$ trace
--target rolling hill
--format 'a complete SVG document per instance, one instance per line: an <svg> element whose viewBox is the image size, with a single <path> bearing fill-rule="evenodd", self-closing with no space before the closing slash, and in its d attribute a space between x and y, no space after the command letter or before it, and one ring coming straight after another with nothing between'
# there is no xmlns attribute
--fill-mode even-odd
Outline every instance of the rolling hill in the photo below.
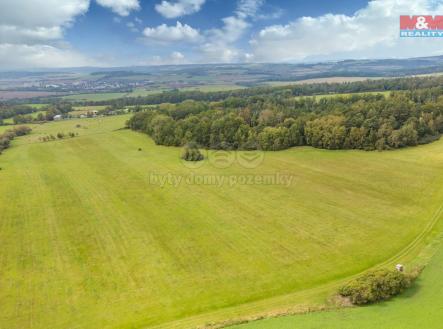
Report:
<svg viewBox="0 0 443 329"><path fill-rule="evenodd" d="M0 241L0 283L1 325L7 329L30 328L191 328L209 323L292 307L321 307L341 280L382 263L388 265L412 260L428 241L439 218L443 196L443 142L393 152L327 151L305 147L265 154L263 162L252 170L235 162L226 168L207 161L200 168L190 169L180 161L180 149L157 146L145 135L122 129L127 116L63 121L33 126L33 134L15 140L12 147L0 155ZM43 143L38 137L70 131L79 133L75 138ZM262 178L277 175L291 177L290 184L264 183ZM222 177L224 184L200 181L195 179ZM253 183L241 182L240 177L254 177ZM172 180L159 185L160 177ZM184 179L175 185L177 177Z"/></svg>

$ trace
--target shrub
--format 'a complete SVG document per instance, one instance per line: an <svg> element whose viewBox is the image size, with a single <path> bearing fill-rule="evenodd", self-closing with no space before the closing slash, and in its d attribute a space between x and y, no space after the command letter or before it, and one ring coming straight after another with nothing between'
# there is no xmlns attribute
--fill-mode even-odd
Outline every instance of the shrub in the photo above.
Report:
<svg viewBox="0 0 443 329"><path fill-rule="evenodd" d="M341 296L349 298L352 303L356 305L361 305L373 303L389 299L390 298L399 294L409 287L418 275L418 273L408 274L394 270L380 269L368 273L350 282L339 289L339 293Z"/></svg>
<svg viewBox="0 0 443 329"><path fill-rule="evenodd" d="M28 135L32 130L32 129L26 126L18 126L13 129L13 131L16 136L21 136Z"/></svg>
<svg viewBox="0 0 443 329"><path fill-rule="evenodd" d="M12 141L8 138L4 137L0 135L0 153L5 149L9 148L10 144L10 141Z"/></svg>
<svg viewBox="0 0 443 329"><path fill-rule="evenodd" d="M20 126L18 127L17 127L12 130L8 130L2 134L0 134L0 155L3 150L4 150L10 147L10 144L13 139L18 136L23 136L29 134L32 130L31 128L24 126Z"/></svg>
<svg viewBox="0 0 443 329"><path fill-rule="evenodd" d="M194 161L194 162L198 161L202 161L204 158L204 157L198 148L195 144L188 144L184 149L182 156L182 160L183 159L186 161Z"/></svg>

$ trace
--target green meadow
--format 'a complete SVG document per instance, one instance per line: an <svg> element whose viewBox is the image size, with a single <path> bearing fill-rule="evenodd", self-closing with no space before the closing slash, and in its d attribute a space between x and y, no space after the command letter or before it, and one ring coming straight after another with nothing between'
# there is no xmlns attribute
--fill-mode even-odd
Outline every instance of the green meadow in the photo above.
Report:
<svg viewBox="0 0 443 329"><path fill-rule="evenodd" d="M221 166L207 160L198 168L190 169L180 161L181 149L157 146L145 135L122 129L129 115L102 118L71 120L34 125L32 135L18 138L0 157L0 318L0 328L13 329L120 328L193 328L211 323L292 309L320 308L343 280L375 266L392 266L399 262L410 264L439 231L443 197L443 140L424 146L388 152L330 151L304 147L264 154L264 160L251 170L235 161L230 166ZM342 316L354 318L367 307L338 313L312 314L311 327L315 329L316 317L338 322ZM43 143L38 138L60 132L77 132L79 137ZM264 184L260 177L277 175L291 177L290 184ZM231 183L222 184L204 183L187 179L194 177L220 177ZM430 267L420 282L431 284L438 280L438 272ZM438 293L423 289L411 291L411 300L424 294ZM386 304L405 304L400 312L406 312L408 306L401 299ZM241 183L239 177L253 177L255 183ZM232 153L230 160L245 155ZM365 317L374 317L377 312L371 311ZM268 328L284 328L278 323ZM303 322L299 328L311 328ZM298 328L288 323L287 328Z"/></svg>
<svg viewBox="0 0 443 329"><path fill-rule="evenodd" d="M372 92L342 93L326 94L322 95L308 96L296 96L295 99L309 98L313 98L314 97L318 100L327 98L342 97L362 96L367 95L378 95L389 96L391 93L391 91L375 91L377 92Z"/></svg>
<svg viewBox="0 0 443 329"><path fill-rule="evenodd" d="M93 93L89 94L78 94L65 96L61 97L61 98L65 100L76 101L104 101L122 98L127 96L129 94L125 93Z"/></svg>
<svg viewBox="0 0 443 329"><path fill-rule="evenodd" d="M320 328L333 329L352 329L356 328L367 329L379 328L392 329L414 329L419 328L436 329L441 328L441 320L443 316L443 284L441 278L443 267L443 247L440 242L440 247L414 286L402 295L391 301L366 307L353 308L324 312L316 312L307 314L276 318L253 322L243 325L228 328L233 329L291 329L295 328L312 329Z"/></svg>
<svg viewBox="0 0 443 329"><path fill-rule="evenodd" d="M103 93L81 94L71 95L60 97L65 100L76 101L105 101L117 99L127 97L142 97L160 93L165 92L172 91L172 89L168 87L160 87L162 88L150 89L152 90L144 89L136 89L131 92L126 93L122 92L112 93ZM244 89L244 87L236 85L222 84L217 84L213 85L205 85L192 87L188 87L180 88L181 91L197 91L208 92L227 91L231 90Z"/></svg>
<svg viewBox="0 0 443 329"><path fill-rule="evenodd" d="M107 107L105 106L74 106L73 109L73 111L69 112L69 116L70 115L73 117L80 117L80 115L86 115L88 112L97 111L103 110Z"/></svg>
<svg viewBox="0 0 443 329"><path fill-rule="evenodd" d="M37 109L41 109L49 105L50 104L24 104L27 106Z"/></svg>

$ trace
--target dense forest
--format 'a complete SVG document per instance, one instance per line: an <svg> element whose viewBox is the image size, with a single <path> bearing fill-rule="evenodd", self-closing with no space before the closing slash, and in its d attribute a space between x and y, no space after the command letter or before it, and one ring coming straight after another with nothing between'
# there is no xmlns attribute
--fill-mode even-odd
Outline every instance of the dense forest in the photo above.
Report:
<svg viewBox="0 0 443 329"><path fill-rule="evenodd" d="M443 76L372 80L349 83L325 83L279 87L265 87L223 92L169 92L143 97L87 103L93 105L109 105L100 115L120 113L118 109L133 105L132 111L137 112L128 122L129 128L149 134L159 145L182 146L190 143L204 148L221 149L249 149L280 150L295 146L307 145L328 149L346 149L383 150L411 146L436 140L443 131ZM0 105L0 118L12 118L15 125L37 121L51 121L56 114L68 114L75 105L85 105L81 103L56 102L41 110L38 115L31 115L38 110L22 105ZM311 95L359 92L363 94L337 95L333 97L306 97ZM388 94L364 94L376 91L392 91ZM144 109L142 105L150 105L149 109Z"/></svg>
<svg viewBox="0 0 443 329"><path fill-rule="evenodd" d="M149 134L158 145L181 146L192 142L204 148L221 149L247 149L280 150L295 146L308 145L319 148L338 149L385 150L431 142L438 139L443 130L443 90L440 86L414 90L415 86L421 87L437 79L400 79L398 84L411 83L410 91L392 92L389 96L378 94L369 94L320 98L295 98L291 92L239 97L230 97L218 102L188 100L177 104L161 104L150 110L136 113L128 122L128 128ZM378 82L368 81L368 89Z"/></svg>

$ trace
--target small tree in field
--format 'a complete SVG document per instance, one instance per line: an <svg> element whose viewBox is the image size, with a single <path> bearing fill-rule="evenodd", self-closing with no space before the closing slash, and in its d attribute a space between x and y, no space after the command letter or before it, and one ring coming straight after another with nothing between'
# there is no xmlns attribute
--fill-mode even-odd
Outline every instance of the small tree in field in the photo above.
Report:
<svg viewBox="0 0 443 329"><path fill-rule="evenodd" d="M186 161L194 161L194 162L198 161L202 161L204 158L203 154L200 151L195 143L190 143L185 146L185 147L182 154L182 159Z"/></svg>

